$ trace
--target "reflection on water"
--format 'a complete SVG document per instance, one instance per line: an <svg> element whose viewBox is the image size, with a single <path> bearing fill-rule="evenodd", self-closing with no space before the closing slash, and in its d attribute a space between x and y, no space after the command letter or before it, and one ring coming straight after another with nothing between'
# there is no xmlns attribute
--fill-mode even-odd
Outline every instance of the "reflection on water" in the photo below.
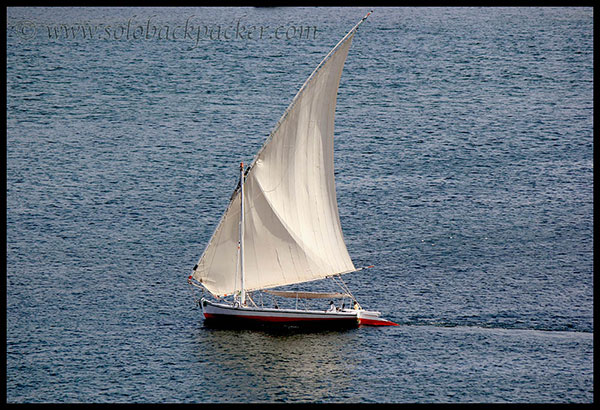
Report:
<svg viewBox="0 0 600 410"><path fill-rule="evenodd" d="M209 386L214 391L222 391L222 397L216 401L328 401L352 400L353 395L352 376L355 372L355 362L352 358L353 345L357 344L359 336L358 329L343 331L304 331L297 329L261 330L221 330L202 327L197 332L198 358L211 373L205 375L205 386Z"/></svg>

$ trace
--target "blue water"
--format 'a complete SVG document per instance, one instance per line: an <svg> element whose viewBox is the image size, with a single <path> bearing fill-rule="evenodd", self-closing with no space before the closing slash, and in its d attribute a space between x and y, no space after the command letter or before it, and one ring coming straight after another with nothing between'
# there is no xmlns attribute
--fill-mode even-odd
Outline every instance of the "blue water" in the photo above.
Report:
<svg viewBox="0 0 600 410"><path fill-rule="evenodd" d="M341 80L336 117L336 180L341 220L349 252L357 266L376 265L343 278L362 304L401 325L393 328L363 328L340 332L285 332L214 330L205 328L186 281L218 221L237 182L237 164L251 160L303 82L333 45L369 10L360 8L119 9L7 8L7 154L6 395L8 402L593 402L593 10L589 8L377 8L356 34Z"/></svg>

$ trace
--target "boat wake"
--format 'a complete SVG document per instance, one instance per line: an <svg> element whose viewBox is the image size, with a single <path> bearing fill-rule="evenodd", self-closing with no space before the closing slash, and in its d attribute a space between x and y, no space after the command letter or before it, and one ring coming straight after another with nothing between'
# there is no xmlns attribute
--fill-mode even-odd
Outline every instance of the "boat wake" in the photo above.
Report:
<svg viewBox="0 0 600 410"><path fill-rule="evenodd" d="M477 320L473 318L466 319L462 318L457 318L453 320L435 319L411 318L408 320L397 320L396 323L400 326L424 326L448 328L474 328L487 329L532 331L555 332L589 333L593 334L593 329L580 325L568 323L533 323L530 321L521 320L511 321Z"/></svg>

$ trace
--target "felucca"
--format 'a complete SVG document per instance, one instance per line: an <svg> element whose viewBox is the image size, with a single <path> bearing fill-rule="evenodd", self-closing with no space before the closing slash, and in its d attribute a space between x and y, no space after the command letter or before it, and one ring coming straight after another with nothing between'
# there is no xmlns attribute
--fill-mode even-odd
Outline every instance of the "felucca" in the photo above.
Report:
<svg viewBox="0 0 600 410"><path fill-rule="evenodd" d="M339 42L320 63L301 88L250 165L240 164L239 182L224 213L207 246L188 280L189 284L209 292L215 300L204 297L199 301L207 325L293 325L297 326L354 327L361 325L397 325L380 317L380 312L362 309L340 276L357 270L351 260L344 241L339 218L334 179L334 118L339 82L352 40L360 25L372 13L367 13ZM341 288L343 292L309 292L274 290L275 287L312 281L331 277ZM298 300L323 299L342 299L341 305L337 306L332 302L329 311L310 308L298 309ZM263 295L297 299L295 308L264 307ZM258 300L257 292L263 293Z"/></svg>

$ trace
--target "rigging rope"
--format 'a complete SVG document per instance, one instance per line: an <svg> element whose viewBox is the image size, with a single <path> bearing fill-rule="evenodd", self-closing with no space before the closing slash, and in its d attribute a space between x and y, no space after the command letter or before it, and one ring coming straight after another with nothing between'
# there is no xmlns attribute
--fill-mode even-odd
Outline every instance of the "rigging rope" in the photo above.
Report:
<svg viewBox="0 0 600 410"><path fill-rule="evenodd" d="M341 283L337 283L336 280L336 276L331 276L332 280L344 290L344 292L345 292L351 296L353 301L357 301L355 302L358 303L356 298L352 293L348 287L343 280L342 281L341 275L337 275L337 276ZM359 306L360 308L360 303Z"/></svg>

